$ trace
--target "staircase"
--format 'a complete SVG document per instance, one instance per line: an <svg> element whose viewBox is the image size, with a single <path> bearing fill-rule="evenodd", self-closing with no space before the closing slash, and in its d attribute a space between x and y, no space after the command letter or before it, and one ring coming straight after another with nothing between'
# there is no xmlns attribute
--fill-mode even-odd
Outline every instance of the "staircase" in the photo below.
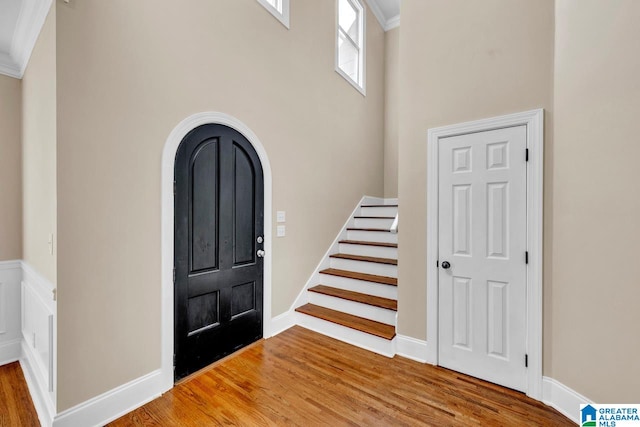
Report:
<svg viewBox="0 0 640 427"><path fill-rule="evenodd" d="M363 348L391 357L395 354L395 342L397 315L397 235L390 230L397 213L397 200L365 197L352 215L307 285L306 290L297 301L296 323L304 327Z"/></svg>

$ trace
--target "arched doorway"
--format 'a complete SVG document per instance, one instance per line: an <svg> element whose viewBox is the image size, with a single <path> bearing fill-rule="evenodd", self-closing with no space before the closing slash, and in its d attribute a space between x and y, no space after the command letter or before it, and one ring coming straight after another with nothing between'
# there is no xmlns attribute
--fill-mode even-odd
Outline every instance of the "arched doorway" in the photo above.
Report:
<svg viewBox="0 0 640 427"><path fill-rule="evenodd" d="M168 138L163 152L162 175L162 321L161 329L162 335L162 389L167 390L173 387L174 379L174 294L173 273L175 244L174 237L175 216L174 205L174 177L176 156L181 143L189 133L200 126L214 124L223 125L242 135L253 148L259 159L263 173L263 190L264 234L262 247L264 251L263 268L262 323L263 337L271 336L271 225L272 199L272 179L270 165L265 149L251 129L239 120L223 113L204 112L189 117L176 126Z"/></svg>

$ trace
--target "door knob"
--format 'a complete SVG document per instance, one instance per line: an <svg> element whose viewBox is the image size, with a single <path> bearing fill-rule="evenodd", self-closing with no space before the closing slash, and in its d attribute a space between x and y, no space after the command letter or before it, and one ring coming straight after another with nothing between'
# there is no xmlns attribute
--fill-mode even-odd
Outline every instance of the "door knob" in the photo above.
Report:
<svg viewBox="0 0 640 427"><path fill-rule="evenodd" d="M445 269L449 269L451 266L449 262L447 261L443 261L442 264L442 268Z"/></svg>
<svg viewBox="0 0 640 427"><path fill-rule="evenodd" d="M261 249L262 250L258 250L257 253L256 253L259 258L263 258L265 255L265 251Z"/></svg>

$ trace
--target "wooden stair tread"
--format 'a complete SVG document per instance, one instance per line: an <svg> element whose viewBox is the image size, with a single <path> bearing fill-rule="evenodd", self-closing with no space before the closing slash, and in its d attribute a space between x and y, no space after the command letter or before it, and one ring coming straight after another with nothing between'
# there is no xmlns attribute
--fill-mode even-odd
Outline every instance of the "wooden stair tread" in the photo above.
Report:
<svg viewBox="0 0 640 427"><path fill-rule="evenodd" d="M390 204L386 205L382 204L363 204L365 205L361 205L361 207L398 207L398 204Z"/></svg>
<svg viewBox="0 0 640 427"><path fill-rule="evenodd" d="M335 258L348 260L368 262L391 265L397 265L397 259L375 257L355 255L338 253L330 255L330 258Z"/></svg>
<svg viewBox="0 0 640 427"><path fill-rule="evenodd" d="M375 242L364 241L350 240L342 240L338 242L341 244L349 244L360 245L373 246L384 247L393 248L397 248L399 244L395 243Z"/></svg>
<svg viewBox="0 0 640 427"><path fill-rule="evenodd" d="M382 232L390 232L390 230L388 229L370 228L347 228L347 230L356 231L363 231Z"/></svg>
<svg viewBox="0 0 640 427"><path fill-rule="evenodd" d="M354 216L355 219L395 219L395 217L391 216Z"/></svg>
<svg viewBox="0 0 640 427"><path fill-rule="evenodd" d="M392 299L369 295L357 292L335 288L333 287L322 285L318 285L309 289L309 291L338 298L378 307L395 311L397 311L397 301Z"/></svg>
<svg viewBox="0 0 640 427"><path fill-rule="evenodd" d="M393 286L397 286L397 278L395 278L370 274L355 272L331 268L323 270L319 274L325 274L337 276L347 278L389 285Z"/></svg>
<svg viewBox="0 0 640 427"><path fill-rule="evenodd" d="M311 304L306 304L296 309L296 312L302 313L363 332L385 339L390 340L395 337L395 326L378 322L341 312Z"/></svg>

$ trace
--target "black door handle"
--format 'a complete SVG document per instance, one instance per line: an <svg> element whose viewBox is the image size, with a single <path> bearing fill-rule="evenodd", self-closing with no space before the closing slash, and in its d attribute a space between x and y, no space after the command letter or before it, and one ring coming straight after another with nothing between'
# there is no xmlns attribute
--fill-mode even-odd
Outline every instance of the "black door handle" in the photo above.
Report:
<svg viewBox="0 0 640 427"><path fill-rule="evenodd" d="M442 268L445 269L449 269L451 265L450 264L448 261L443 261L442 264Z"/></svg>

